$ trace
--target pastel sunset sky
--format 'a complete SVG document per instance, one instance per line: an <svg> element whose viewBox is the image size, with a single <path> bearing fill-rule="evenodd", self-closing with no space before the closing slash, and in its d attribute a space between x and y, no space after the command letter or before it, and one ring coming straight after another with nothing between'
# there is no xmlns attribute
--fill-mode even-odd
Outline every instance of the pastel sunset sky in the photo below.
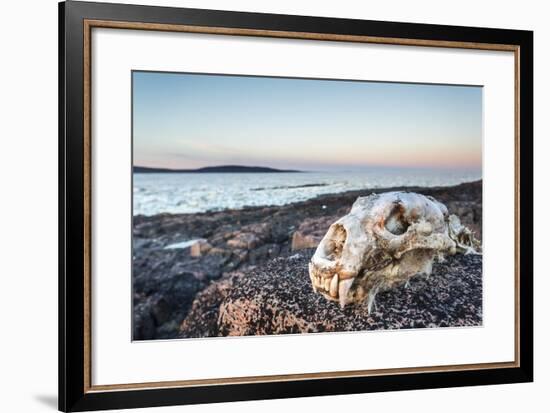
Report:
<svg viewBox="0 0 550 413"><path fill-rule="evenodd" d="M231 164L320 171L362 169L374 167L433 168L481 170L482 154L482 87L330 80L321 80L151 72L133 72L133 133L134 165L173 168L191 168Z"/></svg>

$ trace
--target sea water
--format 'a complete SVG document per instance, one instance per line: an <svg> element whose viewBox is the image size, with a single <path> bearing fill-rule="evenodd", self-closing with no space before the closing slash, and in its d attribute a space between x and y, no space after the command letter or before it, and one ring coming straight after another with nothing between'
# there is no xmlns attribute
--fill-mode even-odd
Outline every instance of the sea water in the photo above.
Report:
<svg viewBox="0 0 550 413"><path fill-rule="evenodd" d="M389 170L284 173L133 173L133 215L153 215L161 213L193 213L231 209L238 209L248 206L269 206L282 205L305 200L324 194L338 193L353 190L384 188L399 186L419 186L426 187L455 185L464 182L474 181L481 178L481 173L477 171L428 170L424 169L412 170Z"/></svg>

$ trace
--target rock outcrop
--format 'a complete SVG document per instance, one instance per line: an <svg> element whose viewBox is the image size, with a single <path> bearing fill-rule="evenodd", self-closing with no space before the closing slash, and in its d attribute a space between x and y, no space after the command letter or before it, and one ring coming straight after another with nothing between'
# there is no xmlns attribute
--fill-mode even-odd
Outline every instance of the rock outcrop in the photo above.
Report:
<svg viewBox="0 0 550 413"><path fill-rule="evenodd" d="M377 189L325 195L302 202L281 206L248 208L196 214L161 214L149 217L137 216L133 218L133 273L134 339L174 338L178 335L181 322L187 318L195 300L201 297L200 293L224 287L239 272L249 275L277 257L291 257L294 252L301 253L315 247L332 222L346 214L357 197L367 195L373 192L386 192L391 189ZM431 188L406 188L413 191L433 196L448 206L450 212L458 215L462 223L473 230L477 238L481 239L482 218L481 209L481 181L451 187ZM170 245L197 239L186 248L166 249ZM194 325L199 337L198 324ZM400 191L405 188L391 188Z"/></svg>
<svg viewBox="0 0 550 413"><path fill-rule="evenodd" d="M312 248L316 248L330 226L339 217L335 216L325 216L321 217L317 217L307 218L303 221L292 235L291 248L294 251Z"/></svg>
<svg viewBox="0 0 550 413"><path fill-rule="evenodd" d="M378 294L375 308L369 315L366 303L351 305L342 310L337 303L329 301L313 292L307 271L307 264L313 251L307 250L285 257L276 258L261 266L245 272L234 272L215 282L198 294L188 315L181 325L180 337L205 337L280 334L334 331L352 331L438 327L476 326L482 323L482 284L481 255L458 255L450 257L443 263L435 263L433 274L428 278L421 276L411 279L408 285Z"/></svg>

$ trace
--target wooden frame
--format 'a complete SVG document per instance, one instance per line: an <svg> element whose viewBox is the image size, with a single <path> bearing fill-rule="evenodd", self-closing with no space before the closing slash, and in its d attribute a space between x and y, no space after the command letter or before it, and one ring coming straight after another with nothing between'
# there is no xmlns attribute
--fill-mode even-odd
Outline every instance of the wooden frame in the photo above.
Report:
<svg viewBox="0 0 550 413"><path fill-rule="evenodd" d="M522 31L306 17L94 3L69 2L59 4L59 155L59 222L59 409L65 411L71 411L289 397L488 384L533 381L532 252L532 145L533 47L532 32ZM516 148L515 171L515 273L516 277L515 340L515 362L394 369L200 380L96 386L91 385L91 140L91 31L94 27L274 37L472 49L513 51L515 56L515 136Z"/></svg>

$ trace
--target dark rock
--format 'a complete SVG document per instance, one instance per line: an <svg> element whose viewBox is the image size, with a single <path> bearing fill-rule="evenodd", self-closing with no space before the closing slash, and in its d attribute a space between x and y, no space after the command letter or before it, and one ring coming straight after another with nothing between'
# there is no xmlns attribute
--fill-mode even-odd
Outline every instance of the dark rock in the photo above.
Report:
<svg viewBox="0 0 550 413"><path fill-rule="evenodd" d="M251 264L258 264L266 261L269 259L274 258L279 255L281 248L278 244L266 244L248 253L248 262Z"/></svg>
<svg viewBox="0 0 550 413"><path fill-rule="evenodd" d="M133 288L134 294L134 340L158 338L157 328L171 320L183 319L191 305L197 292L206 286L208 277L200 275L200 271L194 270L192 262L188 264L187 269L176 261L178 257L185 256L180 253L174 253L170 251L159 251L155 256L156 260L153 265L148 265L142 262L140 258L134 258L134 265ZM151 256L143 256L142 260L151 260ZM144 271L138 271L144 267L148 269ZM205 272L205 268L201 266L201 271ZM177 330L171 332L173 336Z"/></svg>
<svg viewBox="0 0 550 413"><path fill-rule="evenodd" d="M246 250L254 248L260 244L260 240L255 234L251 233L244 232L238 234L233 238L229 239L227 242L228 247L232 248L241 249L246 249Z"/></svg>
<svg viewBox="0 0 550 413"><path fill-rule="evenodd" d="M307 264L314 250L309 250L287 257L277 258L260 267L226 277L211 285L197 296L190 313L181 326L181 337L282 334L333 331L357 331L383 329L472 326L481 325L482 303L482 257L475 255L457 255L448 258L445 263L435 263L433 274L428 278L419 276L411 279L408 287L404 286L378 294L374 311L369 315L366 303L348 306L342 310L337 303L328 300L313 292L307 271Z"/></svg>
<svg viewBox="0 0 550 413"><path fill-rule="evenodd" d="M171 320L157 328L155 332L155 338L158 339L167 339L174 338L174 331L177 331L179 327L177 320Z"/></svg>
<svg viewBox="0 0 550 413"><path fill-rule="evenodd" d="M341 217L336 215L334 216L329 216L313 218L306 218L299 226L292 236L292 241L291 248L293 251L311 248L316 248L319 243L326 233L331 224Z"/></svg>
<svg viewBox="0 0 550 413"><path fill-rule="evenodd" d="M154 319L155 325L160 325L168 321L171 314L171 310L170 306L164 297L157 293L150 301L151 305L151 313Z"/></svg>
<svg viewBox="0 0 550 413"><path fill-rule="evenodd" d="M223 278L216 282L211 284L204 290L198 294L188 315L181 325L180 333L180 337L185 338L190 338L213 337L218 335L218 326L219 308L222 303L232 288L235 281L245 274L241 272L227 273Z"/></svg>
<svg viewBox="0 0 550 413"><path fill-rule="evenodd" d="M146 340L155 338L155 325L152 313L150 307L147 303L142 302L134 306L133 313L133 335L134 339Z"/></svg>

